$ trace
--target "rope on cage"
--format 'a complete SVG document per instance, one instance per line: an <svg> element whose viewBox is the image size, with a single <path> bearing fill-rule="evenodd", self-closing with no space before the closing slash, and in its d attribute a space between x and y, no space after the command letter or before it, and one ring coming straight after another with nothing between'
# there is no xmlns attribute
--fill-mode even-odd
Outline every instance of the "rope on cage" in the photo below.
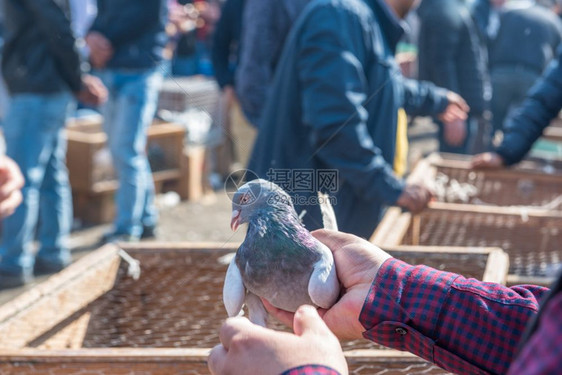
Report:
<svg viewBox="0 0 562 375"><path fill-rule="evenodd" d="M137 260L133 258L126 252L122 249L119 249L118 254L128 265L127 275L131 277L135 280L139 280L141 271L140 265L140 261Z"/></svg>

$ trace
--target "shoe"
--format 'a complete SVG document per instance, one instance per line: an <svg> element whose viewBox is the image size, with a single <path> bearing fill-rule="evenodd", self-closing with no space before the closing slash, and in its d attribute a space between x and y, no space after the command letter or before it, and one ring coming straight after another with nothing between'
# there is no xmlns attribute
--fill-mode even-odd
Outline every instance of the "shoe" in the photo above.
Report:
<svg viewBox="0 0 562 375"><path fill-rule="evenodd" d="M124 242L138 242L140 238L137 236L132 235L123 233L110 232L103 235L100 242L103 244L115 243Z"/></svg>
<svg viewBox="0 0 562 375"><path fill-rule="evenodd" d="M46 261L36 258L34 266L34 275L37 276L53 274L58 272L68 266L68 264L56 263Z"/></svg>
<svg viewBox="0 0 562 375"><path fill-rule="evenodd" d="M32 281L32 277L24 274L19 273L15 274L4 271L0 271L0 290L15 288L23 286Z"/></svg>
<svg viewBox="0 0 562 375"><path fill-rule="evenodd" d="M158 230L156 226L143 226L143 231L141 236L140 239L153 239L157 237L158 235Z"/></svg>

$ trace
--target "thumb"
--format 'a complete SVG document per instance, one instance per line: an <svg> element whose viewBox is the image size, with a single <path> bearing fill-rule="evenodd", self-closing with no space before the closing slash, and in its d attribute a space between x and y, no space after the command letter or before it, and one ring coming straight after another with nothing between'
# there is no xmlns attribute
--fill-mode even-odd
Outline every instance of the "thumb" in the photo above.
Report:
<svg viewBox="0 0 562 375"><path fill-rule="evenodd" d="M349 234L341 232L321 229L313 232L312 231L312 235L318 240L324 244L333 252L348 244L353 243L360 241L359 237Z"/></svg>
<svg viewBox="0 0 562 375"><path fill-rule="evenodd" d="M320 334L330 333L331 332L320 316L315 308L309 305L303 305L297 309L294 318L293 326L294 332L297 336L301 336L307 334L307 333Z"/></svg>

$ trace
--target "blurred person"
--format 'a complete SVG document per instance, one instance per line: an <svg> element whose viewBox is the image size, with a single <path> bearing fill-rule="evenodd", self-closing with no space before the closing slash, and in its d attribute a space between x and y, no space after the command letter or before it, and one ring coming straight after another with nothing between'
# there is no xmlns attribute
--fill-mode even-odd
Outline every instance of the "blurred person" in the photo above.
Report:
<svg viewBox="0 0 562 375"><path fill-rule="evenodd" d="M0 245L0 289L19 286L31 280L33 274L44 274L57 272L69 264L71 259L68 243L68 237L72 222L72 207L71 194L65 162L66 152L66 141L63 131L66 119L74 104L72 95L88 104L100 104L107 98L107 91L98 79L84 73L71 28L69 16L70 12L68 1L42 0L5 0L4 5L6 34L2 65L2 72L11 96L11 102L4 124L4 133L7 147L6 154L18 164L25 181L22 191L23 202L12 215L3 221L3 234ZM39 251L33 255L32 245L38 221L40 222L37 237L39 244Z"/></svg>
<svg viewBox="0 0 562 375"><path fill-rule="evenodd" d="M180 32L172 61L172 74L179 76L189 76L201 74L209 76L213 75L212 66L210 60L211 37L213 33L215 25L220 15L220 4L215 0L176 0L180 7L173 11L194 22L184 23L184 27L180 28Z"/></svg>
<svg viewBox="0 0 562 375"><path fill-rule="evenodd" d="M281 56L286 39L293 24L310 0L246 0L245 8L243 17L241 43L244 47L240 55L236 78L237 83L236 90L243 112L252 125L258 126L260 117L266 104L269 89L272 83L275 70Z"/></svg>
<svg viewBox="0 0 562 375"><path fill-rule="evenodd" d="M104 127L119 183L115 198L117 212L113 224L113 230L105 234L103 238L104 242L123 241L135 241L141 238L153 237L157 226L158 216L154 201L154 184L150 167L146 153L147 131L155 115L159 89L163 78L161 68L164 49L168 40L165 29L168 19L166 0L148 0L141 2L125 0L98 0L98 13L86 38L90 51L90 60L98 75L109 89L109 100L101 109L104 120Z"/></svg>
<svg viewBox="0 0 562 375"><path fill-rule="evenodd" d="M508 0L474 0L470 5L470 11L479 34L481 41L486 46L490 39L494 38L499 28L500 23L499 16L499 12Z"/></svg>
<svg viewBox="0 0 562 375"><path fill-rule="evenodd" d="M489 102L491 98L491 90L487 65L486 52L480 42L476 28L464 0L423 0L417 11L420 18L419 52L419 78L428 81L457 93L465 99L470 109L466 135L460 143L451 138L443 124L438 121L439 129L439 151L444 152L471 154L489 150L491 144L490 127Z"/></svg>
<svg viewBox="0 0 562 375"><path fill-rule="evenodd" d="M507 116L523 101L527 92L540 76L548 64L556 55L556 51L562 39L562 22L552 11L529 1L514 1L506 4L500 14L500 26L496 36L490 41L489 56L489 62L493 93L491 105L493 116L494 132L502 130Z"/></svg>
<svg viewBox="0 0 562 375"><path fill-rule="evenodd" d="M266 107L260 122L257 139L248 168L262 178L272 180L289 191L297 212L307 211L302 220L309 230L320 228L322 222L316 192L321 190L333 196L335 214L342 230L367 238L372 234L386 205L396 204L413 212L420 212L431 199L431 192L423 185L408 185L396 174L407 151L401 141L406 138L406 127L399 127L399 117L404 126L406 118L403 108L410 114L440 115L442 119L462 132L468 109L465 102L458 95L427 82L422 83L404 78L394 58L395 48L403 33L400 19L406 16L414 0L320 0L308 6L292 29L279 62ZM294 173L299 174L304 180L298 182Z"/></svg>
<svg viewBox="0 0 562 375"><path fill-rule="evenodd" d="M228 318L220 331L221 344L212 349L207 364L213 375L258 373L265 374L348 374L347 368L341 347L335 336L342 340L366 339L397 350L408 351L452 373L461 374L487 374L534 375L559 374L562 355L562 274L550 289L531 285L507 287L500 284L485 282L421 265L410 265L395 258L368 242L348 234L326 231L317 231L312 234L333 251L339 279L345 291L336 304L327 310L303 306L294 314L277 309L265 301L268 311L279 320L293 327L294 334L279 332L254 325L244 317Z"/></svg>
<svg viewBox="0 0 562 375"><path fill-rule="evenodd" d="M542 134L544 130L562 109L562 49L558 49L556 58L551 62L538 81L532 86L523 102L508 119L504 127L504 133L502 142L494 151L477 155L472 159L473 168L500 168L518 163L522 160Z"/></svg>
<svg viewBox="0 0 562 375"><path fill-rule="evenodd" d="M215 78L221 90L221 111L224 134L224 141L219 150L218 172L224 177L230 173L241 169L246 165L249 152L255 136L255 130L248 123L241 112L236 93L235 75L241 50L241 34L243 14L245 0L227 0L221 10L221 16L215 27L211 54Z"/></svg>

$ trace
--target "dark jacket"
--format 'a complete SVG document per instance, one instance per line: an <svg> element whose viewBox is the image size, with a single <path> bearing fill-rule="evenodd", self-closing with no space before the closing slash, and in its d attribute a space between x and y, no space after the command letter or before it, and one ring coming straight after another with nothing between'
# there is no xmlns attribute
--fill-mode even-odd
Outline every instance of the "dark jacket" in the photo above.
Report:
<svg viewBox="0 0 562 375"><path fill-rule="evenodd" d="M419 78L433 82L438 86L446 88L461 95L471 108L471 114L480 115L488 108L488 103L491 98L491 91L486 64L486 54L478 36L477 31L467 7L463 4L462 0L423 0L418 10L420 21L419 48Z"/></svg>
<svg viewBox="0 0 562 375"><path fill-rule="evenodd" d="M2 72L8 88L11 94L26 93L52 93L70 90L74 92L80 91L81 85L81 64L79 55L71 29L70 18L70 8L67 0L4 0L5 24L5 42L2 61Z"/></svg>
<svg viewBox="0 0 562 375"><path fill-rule="evenodd" d="M403 190L404 182L394 175L392 169L396 140L396 127L399 108L405 108L408 113L429 115L439 113L447 106L446 92L427 83L420 83L403 78L394 57L395 47L403 32L398 20L383 0L315 0L305 9L289 35L277 69L259 129L249 168L263 179L285 170L296 172L307 171L337 173L337 186L326 187L318 174L307 192L302 189L289 191L295 200L297 211L308 210L303 220L309 229L322 227L318 206L313 203L316 190L328 190L336 200L334 207L341 230L367 237L371 235L380 218L383 204L394 204Z"/></svg>
<svg viewBox="0 0 562 375"><path fill-rule="evenodd" d="M242 110L253 125L257 125L265 106L269 89L272 83L274 73L286 39L293 24L310 0L246 0L243 18L242 41L243 49L241 53L236 74L236 89Z"/></svg>
<svg viewBox="0 0 562 375"><path fill-rule="evenodd" d="M162 61L164 48L168 40L165 30L168 18L167 0L98 0L98 14L90 30L99 32L109 39L114 49L114 55L107 65L108 68L141 69L155 67Z"/></svg>
<svg viewBox="0 0 562 375"><path fill-rule="evenodd" d="M553 12L539 5L532 4L525 6L507 6L500 14L500 26L497 36L490 43L489 59L490 69L505 67L518 67L525 68L540 75L547 65L556 56L556 50L562 39L562 22Z"/></svg>
<svg viewBox="0 0 562 375"><path fill-rule="evenodd" d="M217 82L221 88L229 85L234 87L235 75L235 68L238 61L240 50L240 42L243 12L245 0L227 0L223 6L221 12L221 16L215 27L213 39L211 58L212 58L213 68Z"/></svg>
<svg viewBox="0 0 562 375"><path fill-rule="evenodd" d="M507 123L503 141L496 151L502 156L506 164L510 165L521 161L531 148L534 142L541 136L543 131L558 114L562 108L562 51L559 49L557 59L553 60L540 79L530 90L527 97L521 105Z"/></svg>

